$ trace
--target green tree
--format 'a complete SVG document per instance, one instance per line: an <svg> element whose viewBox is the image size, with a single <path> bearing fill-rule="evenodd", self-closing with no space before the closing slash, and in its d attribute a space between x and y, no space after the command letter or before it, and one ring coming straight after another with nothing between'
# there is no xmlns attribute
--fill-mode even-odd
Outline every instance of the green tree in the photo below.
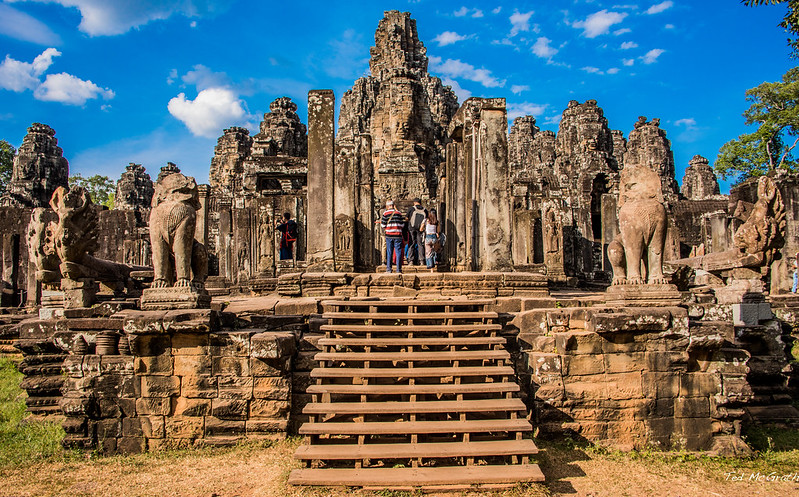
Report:
<svg viewBox="0 0 799 497"><path fill-rule="evenodd" d="M5 140L0 140L0 195L4 194L12 175L13 161L16 151L14 147L10 143Z"/></svg>
<svg viewBox="0 0 799 497"><path fill-rule="evenodd" d="M788 44L791 49L791 58L799 58L799 1L795 0L742 0L742 3L748 6L774 5L788 3L787 10L782 22L778 25L788 33Z"/></svg>
<svg viewBox="0 0 799 497"><path fill-rule="evenodd" d="M109 177L97 174L86 178L79 174L75 174L69 178L69 182L70 186L80 186L86 189L94 203L106 206L110 209L113 209L116 185Z"/></svg>
<svg viewBox="0 0 799 497"><path fill-rule="evenodd" d="M757 126L757 130L752 133L740 135L737 139L729 141L721 147L715 165L716 171L724 178L732 177L741 180L751 176L760 176L778 168L783 168L794 171L799 166L794 151L799 141L799 68L794 67L785 74L780 82L766 82L746 92L746 100L752 104L743 114L747 126Z"/></svg>

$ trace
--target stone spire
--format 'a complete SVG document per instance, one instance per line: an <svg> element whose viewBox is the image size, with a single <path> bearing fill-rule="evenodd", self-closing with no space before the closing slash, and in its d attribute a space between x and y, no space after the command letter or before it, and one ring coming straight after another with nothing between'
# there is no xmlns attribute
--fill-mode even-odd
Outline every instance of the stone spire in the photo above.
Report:
<svg viewBox="0 0 799 497"><path fill-rule="evenodd" d="M704 200L720 194L720 190L717 178L709 164L709 160L700 155L695 155L690 161L683 178L681 192L684 197L691 200Z"/></svg>
<svg viewBox="0 0 799 497"><path fill-rule="evenodd" d="M663 193L666 200L670 202L677 200L679 189L675 177L675 168L673 156L670 146L670 142L666 137L666 133L660 127L660 119L656 118L649 121L642 115L635 124L628 137L627 148L624 158L625 164L634 164L646 166L656 172L661 178Z"/></svg>
<svg viewBox="0 0 799 497"><path fill-rule="evenodd" d="M427 74L428 59L426 55L426 49L418 37L415 20L411 19L410 13L393 10L384 12L384 17L379 23L375 35L375 46L370 49L370 69L372 76L382 80L396 74L403 74L410 73L419 78Z"/></svg>
<svg viewBox="0 0 799 497"><path fill-rule="evenodd" d="M146 224L148 217L154 191L153 183L149 175L145 172L145 168L140 164L130 163L122 174L117 184L113 207L117 210L123 210L134 211L136 214L137 222Z"/></svg>
<svg viewBox="0 0 799 497"><path fill-rule="evenodd" d="M7 193L2 199L2 205L18 207L47 207L54 192L59 186L67 187L69 171L68 162L63 156L62 148L58 147L54 129L42 123L33 123L28 129L23 141L13 162L12 178L9 183Z"/></svg>
<svg viewBox="0 0 799 497"><path fill-rule="evenodd" d="M209 181L211 188L217 191L224 191L230 194L241 186L244 159L249 156L253 141L247 129L240 127L233 127L224 129L224 133L218 140L211 163L209 177Z"/></svg>
<svg viewBox="0 0 799 497"><path fill-rule="evenodd" d="M289 97L282 97L273 101L270 105L270 112L264 114L264 118L260 125L260 132L253 137L252 156L280 156L303 157L307 156L307 131L296 112L297 106Z"/></svg>

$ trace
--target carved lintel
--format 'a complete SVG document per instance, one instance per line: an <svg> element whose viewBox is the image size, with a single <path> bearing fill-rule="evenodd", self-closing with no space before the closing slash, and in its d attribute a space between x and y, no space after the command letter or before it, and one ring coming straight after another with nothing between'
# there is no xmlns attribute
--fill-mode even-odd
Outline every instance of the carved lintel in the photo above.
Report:
<svg viewBox="0 0 799 497"><path fill-rule="evenodd" d="M210 308L211 298L207 291L203 289L198 289L190 286L188 287L176 287L156 288L144 289L141 301L143 310L161 310L184 309Z"/></svg>

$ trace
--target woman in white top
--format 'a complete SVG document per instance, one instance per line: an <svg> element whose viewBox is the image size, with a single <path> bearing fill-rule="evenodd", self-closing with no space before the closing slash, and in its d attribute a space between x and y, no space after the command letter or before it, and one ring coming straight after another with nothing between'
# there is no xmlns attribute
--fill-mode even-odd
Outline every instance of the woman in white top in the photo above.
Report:
<svg viewBox="0 0 799 497"><path fill-rule="evenodd" d="M426 262L427 268L432 269L437 262L437 254L433 248L439 237L439 223L437 219L437 214L435 209L430 209L428 213L427 217L420 228L425 234L425 246Z"/></svg>

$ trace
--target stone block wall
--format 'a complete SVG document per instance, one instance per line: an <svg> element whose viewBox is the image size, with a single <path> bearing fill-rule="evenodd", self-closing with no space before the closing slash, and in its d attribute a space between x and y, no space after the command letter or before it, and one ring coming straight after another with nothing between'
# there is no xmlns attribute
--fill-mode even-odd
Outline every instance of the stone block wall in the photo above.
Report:
<svg viewBox="0 0 799 497"><path fill-rule="evenodd" d="M509 326L517 331L521 354L518 366L523 387L528 389L528 402L542 433L555 434L570 432L591 441L622 449L653 447L704 450L731 453L747 449L740 438L742 423L794 419L798 413L791 405L782 371L786 363L781 329L772 318L753 325L733 326L731 305L693 304L689 307L632 308L580 307L533 310L519 313Z"/></svg>

